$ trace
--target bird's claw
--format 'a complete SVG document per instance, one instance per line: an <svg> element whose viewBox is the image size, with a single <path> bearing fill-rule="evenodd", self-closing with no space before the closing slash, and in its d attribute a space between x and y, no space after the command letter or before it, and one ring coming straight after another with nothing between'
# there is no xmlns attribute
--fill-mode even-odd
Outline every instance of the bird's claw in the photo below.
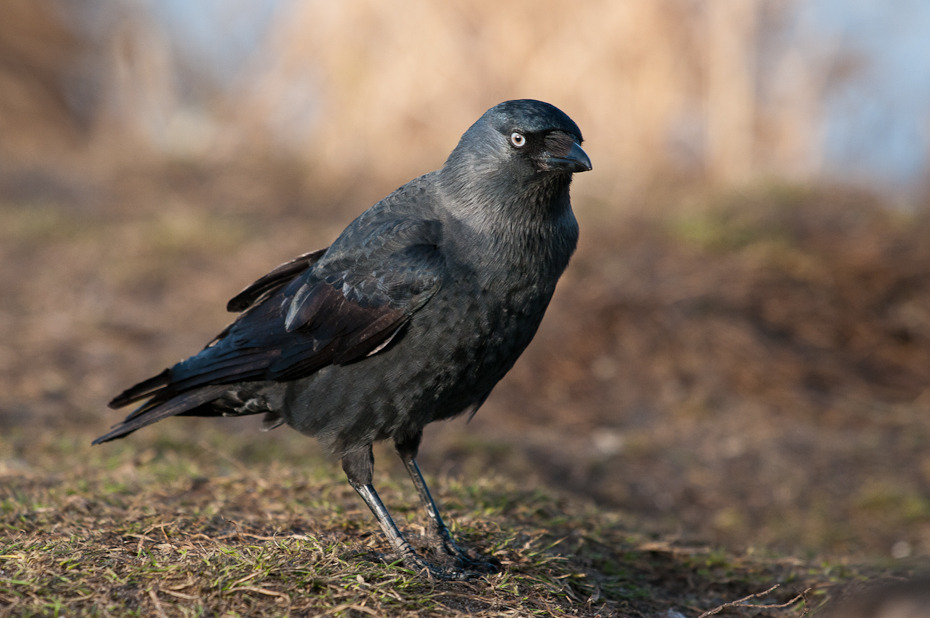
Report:
<svg viewBox="0 0 930 618"><path fill-rule="evenodd" d="M488 557L480 555L473 556L450 540L448 541L444 540L441 544L442 550L445 554L454 557L456 565L462 569L482 574L492 574L500 572L502 566L499 560L493 557Z"/></svg>
<svg viewBox="0 0 930 618"><path fill-rule="evenodd" d="M441 543L440 548L433 545L433 553L446 554L454 558L454 564L448 566L435 564L420 556L412 547L404 549L395 554L406 568L433 579L443 581L463 581L477 578L486 575L501 572L501 564L496 558L480 556L473 558L455 544ZM389 561L387 557L382 556L382 560Z"/></svg>
<svg viewBox="0 0 930 618"><path fill-rule="evenodd" d="M443 527L432 530L434 534L437 538L442 552L455 558L457 566L463 569L483 574L492 574L500 572L502 566L499 560L493 557L488 557L480 555L473 557L467 551L456 544L447 528Z"/></svg>
<svg viewBox="0 0 930 618"><path fill-rule="evenodd" d="M481 574L495 574L501 571L502 566L499 560L493 557L486 557L473 558L463 553L456 556L456 562L462 568L469 571Z"/></svg>
<svg viewBox="0 0 930 618"><path fill-rule="evenodd" d="M484 573L467 568L455 567L443 567L435 565L425 560L418 555L413 554L405 556L402 561L406 567L418 573L423 574L432 579L443 581L464 581L476 578Z"/></svg>

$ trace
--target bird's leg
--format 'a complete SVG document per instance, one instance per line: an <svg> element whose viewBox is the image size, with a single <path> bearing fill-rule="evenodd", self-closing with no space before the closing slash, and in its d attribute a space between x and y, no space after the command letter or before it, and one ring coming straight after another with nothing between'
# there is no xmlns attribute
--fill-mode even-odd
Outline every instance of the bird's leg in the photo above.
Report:
<svg viewBox="0 0 930 618"><path fill-rule="evenodd" d="M349 452L342 457L342 465L351 486L355 489L371 510L396 553L408 567L418 571L426 571L430 576L440 579L465 579L470 576L464 571L442 569L431 564L420 557L399 530L372 484L373 466L374 462L371 444L364 448Z"/></svg>
<svg viewBox="0 0 930 618"><path fill-rule="evenodd" d="M422 433L411 439L395 443L398 452L425 508L429 517L431 533L437 538L443 551L447 554L455 557L457 561L462 567L475 571L490 573L497 573L500 569L500 562L493 558L486 560L481 558L477 559L473 558L463 549L456 544L443 520L415 459Z"/></svg>

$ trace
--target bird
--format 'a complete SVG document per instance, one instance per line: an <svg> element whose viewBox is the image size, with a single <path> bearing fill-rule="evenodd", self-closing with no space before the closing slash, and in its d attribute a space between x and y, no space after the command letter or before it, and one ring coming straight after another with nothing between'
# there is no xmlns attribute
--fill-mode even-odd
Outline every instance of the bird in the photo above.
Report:
<svg viewBox="0 0 930 618"><path fill-rule="evenodd" d="M212 417L263 414L262 430L285 425L319 440L341 464L349 483L370 509L401 564L435 579L460 580L500 571L500 562L492 557L474 556L457 545L442 518L416 460L426 424L467 414L470 419L533 339L560 278L577 246L579 228L569 200L573 174L593 169L576 123L554 105L529 98L495 104L468 128L441 167L402 186L354 219L328 248L305 253L271 270L232 298L226 308L239 315L197 354L120 393L108 405L113 409L139 404L126 418L94 441L94 445L123 437L143 427L172 416ZM444 561L439 565L420 556L397 526L372 484L374 464L372 444L391 439L428 515L430 546Z"/></svg>

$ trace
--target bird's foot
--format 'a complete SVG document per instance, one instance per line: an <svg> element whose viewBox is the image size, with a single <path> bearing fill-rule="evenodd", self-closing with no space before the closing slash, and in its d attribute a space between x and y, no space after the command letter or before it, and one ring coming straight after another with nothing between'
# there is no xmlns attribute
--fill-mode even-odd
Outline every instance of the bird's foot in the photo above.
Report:
<svg viewBox="0 0 930 618"><path fill-rule="evenodd" d="M498 559L493 557L480 555L473 557L464 552L462 552L456 555L456 562L458 566L466 570L480 574L494 574L499 573L502 569L501 563Z"/></svg>
<svg viewBox="0 0 930 618"><path fill-rule="evenodd" d="M454 557L456 566L462 569L480 574L493 574L501 571L502 566L499 560L490 556L485 556L464 549L456 544L447 528L443 527L431 530L435 539L432 547L433 551Z"/></svg>
<svg viewBox="0 0 930 618"><path fill-rule="evenodd" d="M446 550L444 544L437 544L430 547L430 551L438 558L438 562L432 562L422 557L411 547L390 555L380 555L381 560L388 564L400 564L409 569L429 578L442 581L464 581L477 578L484 575L498 573L501 569L501 563L494 558L474 557L470 556L458 547L454 553ZM452 560L441 558L444 554L450 556Z"/></svg>
<svg viewBox="0 0 930 618"><path fill-rule="evenodd" d="M412 570L429 578L444 581L464 581L480 577L483 573L477 570L473 570L466 567L454 566L442 566L429 562L416 554L404 556L402 560L403 565Z"/></svg>

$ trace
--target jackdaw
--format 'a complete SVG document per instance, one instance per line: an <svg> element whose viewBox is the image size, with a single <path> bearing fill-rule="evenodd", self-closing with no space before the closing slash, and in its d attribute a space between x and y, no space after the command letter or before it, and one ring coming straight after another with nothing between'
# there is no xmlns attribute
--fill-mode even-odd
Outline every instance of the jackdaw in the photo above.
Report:
<svg viewBox="0 0 930 618"><path fill-rule="evenodd" d="M572 174L592 169L578 126L558 108L536 100L512 100L491 107L465 133L442 167L401 187L356 218L328 248L307 253L275 268L228 301L227 310L241 314L199 353L124 391L110 402L111 409L142 402L126 419L93 443L108 442L169 416L236 416L264 413L263 429L286 425L317 438L340 458L348 480L374 514L397 555L410 568L442 579L460 579L496 570L500 562L471 557L454 543L415 461L425 424L476 411L534 337L557 283L575 249L579 230L568 198ZM455 566L436 566L420 557L398 529L372 485L373 441L392 439L428 514L433 545Z"/></svg>

